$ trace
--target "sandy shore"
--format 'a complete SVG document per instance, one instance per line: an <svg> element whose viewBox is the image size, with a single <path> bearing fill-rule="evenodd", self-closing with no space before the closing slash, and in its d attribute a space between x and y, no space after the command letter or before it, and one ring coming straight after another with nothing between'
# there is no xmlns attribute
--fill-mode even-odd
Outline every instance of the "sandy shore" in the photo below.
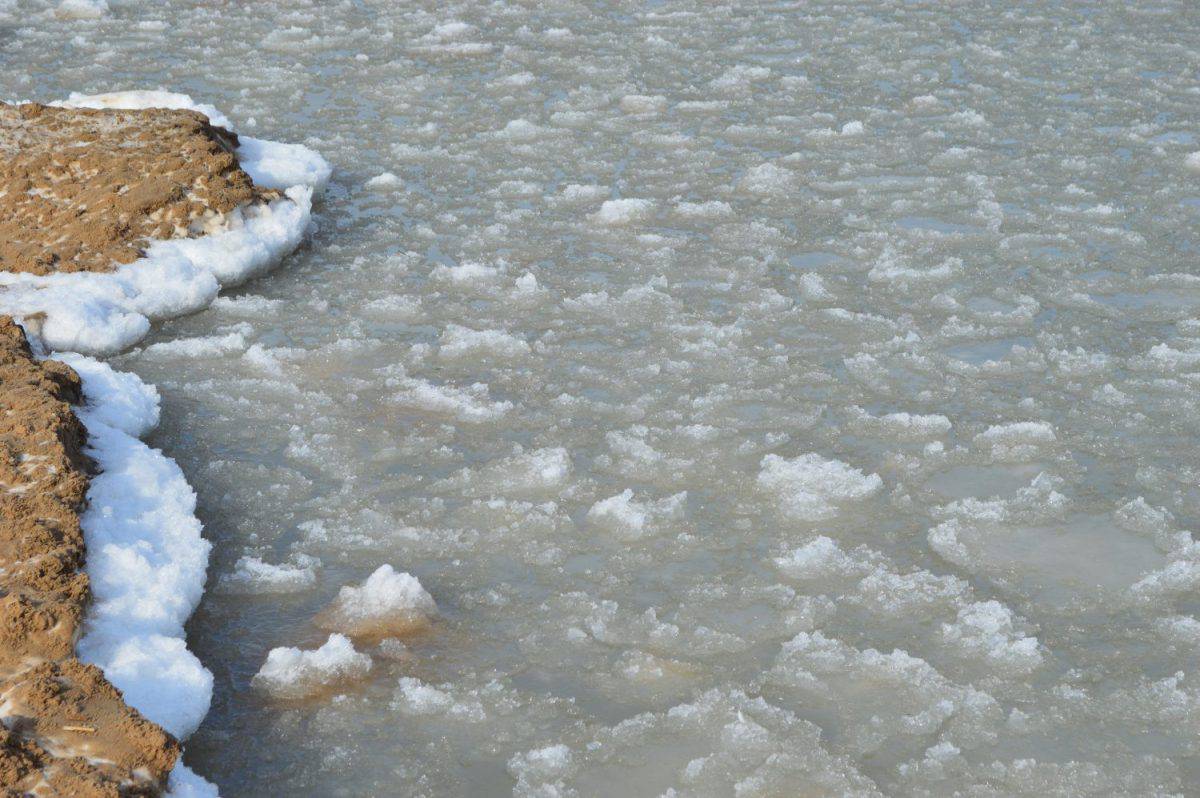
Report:
<svg viewBox="0 0 1200 798"><path fill-rule="evenodd" d="M83 451L86 432L70 406L81 399L79 376L62 362L35 359L23 331L8 317L0 317L0 388L7 413L0 415L0 483L0 591L0 693L3 697L4 726L0 730L0 781L6 796L33 792L77 796L158 795L179 753L179 745L170 735L129 706L96 666L82 663L73 654L89 594L89 579L82 571L85 552L80 520L88 485L90 464Z"/></svg>
<svg viewBox="0 0 1200 798"><path fill-rule="evenodd" d="M125 619L101 606L104 621L87 622L93 599L86 567L85 526L90 480L106 464L90 460L86 418L98 408L77 415L89 391L80 374L60 360L41 359L34 350L55 347L54 335L42 335L58 318L77 324L72 334L83 343L113 317L111 296L129 298L199 284L183 304L140 302L135 324L118 341L145 331L146 317L172 315L202 306L223 282L253 273L296 245L306 226L311 185L288 194L256 183L239 163L239 138L195 110L62 108L37 104L0 105L0 271L14 273L0 293L21 312L0 316L0 390L7 412L0 417L0 483L0 785L0 795L48 794L77 796L160 795L172 784L179 794L197 795L193 781L180 787L172 773L182 748L168 729L185 736L203 716L212 679L192 657L193 669L206 680L202 697L187 696L189 685L175 685L186 699L182 711L152 687L153 700L140 705L158 724L136 710L96 664L86 664L77 657L81 637L98 636L97 651L131 634L134 647L147 640L151 649L182 635L183 616L163 610L161 626L142 633L121 630ZM222 263L203 251L164 254L164 242L209 237L232 252L245 239L260 249ZM208 544L199 539L199 524L189 517L198 551L197 591L202 582ZM100 312L80 317L64 299L69 292ZM123 429L104 427L106 434L142 446ZM153 662L147 674L122 674L128 689L144 676L153 680ZM145 607L135 585L123 603ZM72 355L90 371L107 366ZM88 658L107 668L103 656L89 650ZM272 143L250 140L256 154ZM328 169L314 152L309 163ZM191 657L178 640L178 656ZM178 469L159 453L145 451ZM112 291L130 284L138 290Z"/></svg>

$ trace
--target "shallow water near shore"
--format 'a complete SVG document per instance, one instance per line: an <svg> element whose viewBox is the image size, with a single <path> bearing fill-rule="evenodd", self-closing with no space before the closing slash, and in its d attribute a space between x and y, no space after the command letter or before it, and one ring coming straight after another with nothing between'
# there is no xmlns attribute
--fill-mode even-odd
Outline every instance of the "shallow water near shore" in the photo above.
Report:
<svg viewBox="0 0 1200 798"><path fill-rule="evenodd" d="M114 2L95 20L0 9L0 97L48 100L83 92L164 87L220 107L246 134L318 148L336 168L311 242L272 273L226 295L207 311L162 325L136 350L113 360L162 391L162 424L152 440L185 469L214 549L207 594L190 627L189 646L215 674L214 705L185 759L226 795L489 795L1200 794L1200 549L1196 545L1200 352L1200 120L1197 113L1200 12L1190 3L1033 5L1007 13L979 4L574 4L290 4L280 8ZM277 699L249 684L273 647L316 648L329 634L312 621L345 584L358 584L384 562L417 576L439 605L433 624L399 644L358 643L372 667L361 682L301 701Z"/></svg>

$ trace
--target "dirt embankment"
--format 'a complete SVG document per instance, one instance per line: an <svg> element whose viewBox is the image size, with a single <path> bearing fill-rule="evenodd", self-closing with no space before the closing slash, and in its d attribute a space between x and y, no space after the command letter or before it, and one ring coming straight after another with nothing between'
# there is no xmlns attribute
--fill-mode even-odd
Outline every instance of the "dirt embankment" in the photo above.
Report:
<svg viewBox="0 0 1200 798"><path fill-rule="evenodd" d="M139 258L148 240L203 234L234 208L253 201L277 196L277 192L259 190L236 161L237 135L211 124L198 112L162 109L126 110L66 109L30 103L18 105L0 103L0 268L37 274L82 271L108 271Z"/></svg>
<svg viewBox="0 0 1200 798"><path fill-rule="evenodd" d="M159 796L181 749L176 739L129 707L97 667L81 663L73 654L90 595L80 517L85 505L90 464L84 453L85 430L70 406L81 401L79 377L65 364L35 359L22 329L7 316L0 316L0 749L0 795ZM136 259L150 239L202 235L236 207L278 195L257 189L232 155L237 137L190 111L69 110L33 104L0 105L0 269L35 273L107 271Z"/></svg>
<svg viewBox="0 0 1200 798"><path fill-rule="evenodd" d="M88 596L88 578L83 572L84 542L80 521L88 484L84 429L70 407L81 400L79 377L62 362L35 360L22 330L8 317L0 317L0 385L5 413L0 414L0 614L0 692L3 720L0 730L0 784L5 794L18 795L30 792L77 796L154 795L179 754L179 745L168 734L130 708L95 666L83 664L72 655Z"/></svg>

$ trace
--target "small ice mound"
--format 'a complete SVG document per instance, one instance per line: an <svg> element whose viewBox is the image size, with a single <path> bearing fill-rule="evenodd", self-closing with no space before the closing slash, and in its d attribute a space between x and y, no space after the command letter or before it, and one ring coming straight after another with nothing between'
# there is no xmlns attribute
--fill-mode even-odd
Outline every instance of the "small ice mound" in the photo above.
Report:
<svg viewBox="0 0 1200 798"><path fill-rule="evenodd" d="M389 637L402 637L427 627L437 610L436 602L415 577L407 573L395 571L390 564L381 565L361 586L343 586L332 604L318 616L317 622L322 628L339 631L356 638L379 639Z"/></svg>
<svg viewBox="0 0 1200 798"><path fill-rule="evenodd" d="M300 557L295 564L270 564L257 557L243 556L236 562L234 571L221 577L217 586L219 592L229 594L257 594L298 592L312 586L316 581L316 565L320 562L315 558L304 556Z"/></svg>
<svg viewBox="0 0 1200 798"><path fill-rule="evenodd" d="M1194 152L1188 155L1185 160L1185 164L1189 169L1200 172L1200 151Z"/></svg>
<svg viewBox="0 0 1200 798"><path fill-rule="evenodd" d="M687 497L686 491L655 501L635 501L633 490L627 489L621 493L594 503L586 515L589 522L612 533L617 537L627 540L639 539L654 531L664 521L679 517Z"/></svg>
<svg viewBox="0 0 1200 798"><path fill-rule="evenodd" d="M624 198L605 201L600 208L592 217L593 221L603 226L622 226L645 220L650 216L653 208L653 201L646 199Z"/></svg>
<svg viewBox="0 0 1200 798"><path fill-rule="evenodd" d="M541 132L541 128L528 120L519 118L509 121L498 134L502 138L517 142L527 142L535 140Z"/></svg>
<svg viewBox="0 0 1200 798"><path fill-rule="evenodd" d="M787 169L771 163L764 163L758 166L748 169L739 182L741 190L748 193L758 195L782 195L794 190L796 186L796 179L794 174Z"/></svg>
<svg viewBox="0 0 1200 798"><path fill-rule="evenodd" d="M301 699L316 695L328 689L363 678L372 668L371 658L366 654L356 651L349 638L340 634L331 634L325 644L314 650L303 650L293 647L277 647L270 651L263 665L251 681L252 685L282 699Z"/></svg>
<svg viewBox="0 0 1200 798"><path fill-rule="evenodd" d="M55 10L54 15L60 19L99 19L110 10L106 0L62 0Z"/></svg>
<svg viewBox="0 0 1200 798"><path fill-rule="evenodd" d="M862 571L866 563L847 554L831 539L825 536L818 536L813 540L783 556L774 559L775 566L788 577L800 580L808 580L832 577L847 577Z"/></svg>
<svg viewBox="0 0 1200 798"><path fill-rule="evenodd" d="M679 202L674 209L676 214L687 219L707 220L728 217L733 215L733 210L729 203L717 200L711 200L702 202Z"/></svg>
<svg viewBox="0 0 1200 798"><path fill-rule="evenodd" d="M882 488L882 479L876 474L867 474L840 461L827 459L812 453L788 460L775 454L763 458L757 481L759 488L776 496L780 510L785 516L804 521L826 520L837 515L840 505L868 498Z"/></svg>
<svg viewBox="0 0 1200 798"><path fill-rule="evenodd" d="M484 358L510 359L531 353L531 348L526 341L502 330L488 329L478 331L450 323L441 336L438 356L444 359L458 359L469 358L476 360Z"/></svg>
<svg viewBox="0 0 1200 798"><path fill-rule="evenodd" d="M991 458L997 462L1026 462L1038 458L1044 448L1056 443L1056 436L1053 428L1048 422L1027 422L1029 421L995 425L975 436L973 443L978 447L990 451Z"/></svg>
<svg viewBox="0 0 1200 798"><path fill-rule="evenodd" d="M982 602L976 602L960 609L955 623L942 625L942 635L946 643L957 648L967 655L983 658L1005 673L1016 675L1029 673L1042 663L1042 655L1036 637L1024 636L1016 632L1012 612L998 601L991 600Z"/></svg>
<svg viewBox="0 0 1200 798"><path fill-rule="evenodd" d="M369 189L384 191L398 189L403 185L402 179L394 173L387 171L373 177L365 182L365 187Z"/></svg>

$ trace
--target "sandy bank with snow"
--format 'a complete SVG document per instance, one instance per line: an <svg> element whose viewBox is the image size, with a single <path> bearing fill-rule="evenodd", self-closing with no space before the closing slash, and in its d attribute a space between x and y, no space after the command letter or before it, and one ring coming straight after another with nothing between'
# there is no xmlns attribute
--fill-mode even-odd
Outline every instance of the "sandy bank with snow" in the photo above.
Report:
<svg viewBox="0 0 1200 798"><path fill-rule="evenodd" d="M91 357L127 348L145 335L152 321L201 309L212 301L221 287L242 281L274 265L301 242L309 225L312 197L328 180L330 168L318 154L304 147L238 137L221 114L182 95L160 92L126 92L88 97L75 95L58 105L0 105L0 252L0 311L17 320L0 323L0 393L29 416L10 413L3 437L7 457L0 508L4 634L0 635L0 694L3 698L0 782L80 796L129 794L216 795L215 789L177 762L180 743L202 722L211 699L212 677L185 645L184 624L202 596L210 547L194 514L196 498L176 463L140 441L159 421L156 389Z"/></svg>

